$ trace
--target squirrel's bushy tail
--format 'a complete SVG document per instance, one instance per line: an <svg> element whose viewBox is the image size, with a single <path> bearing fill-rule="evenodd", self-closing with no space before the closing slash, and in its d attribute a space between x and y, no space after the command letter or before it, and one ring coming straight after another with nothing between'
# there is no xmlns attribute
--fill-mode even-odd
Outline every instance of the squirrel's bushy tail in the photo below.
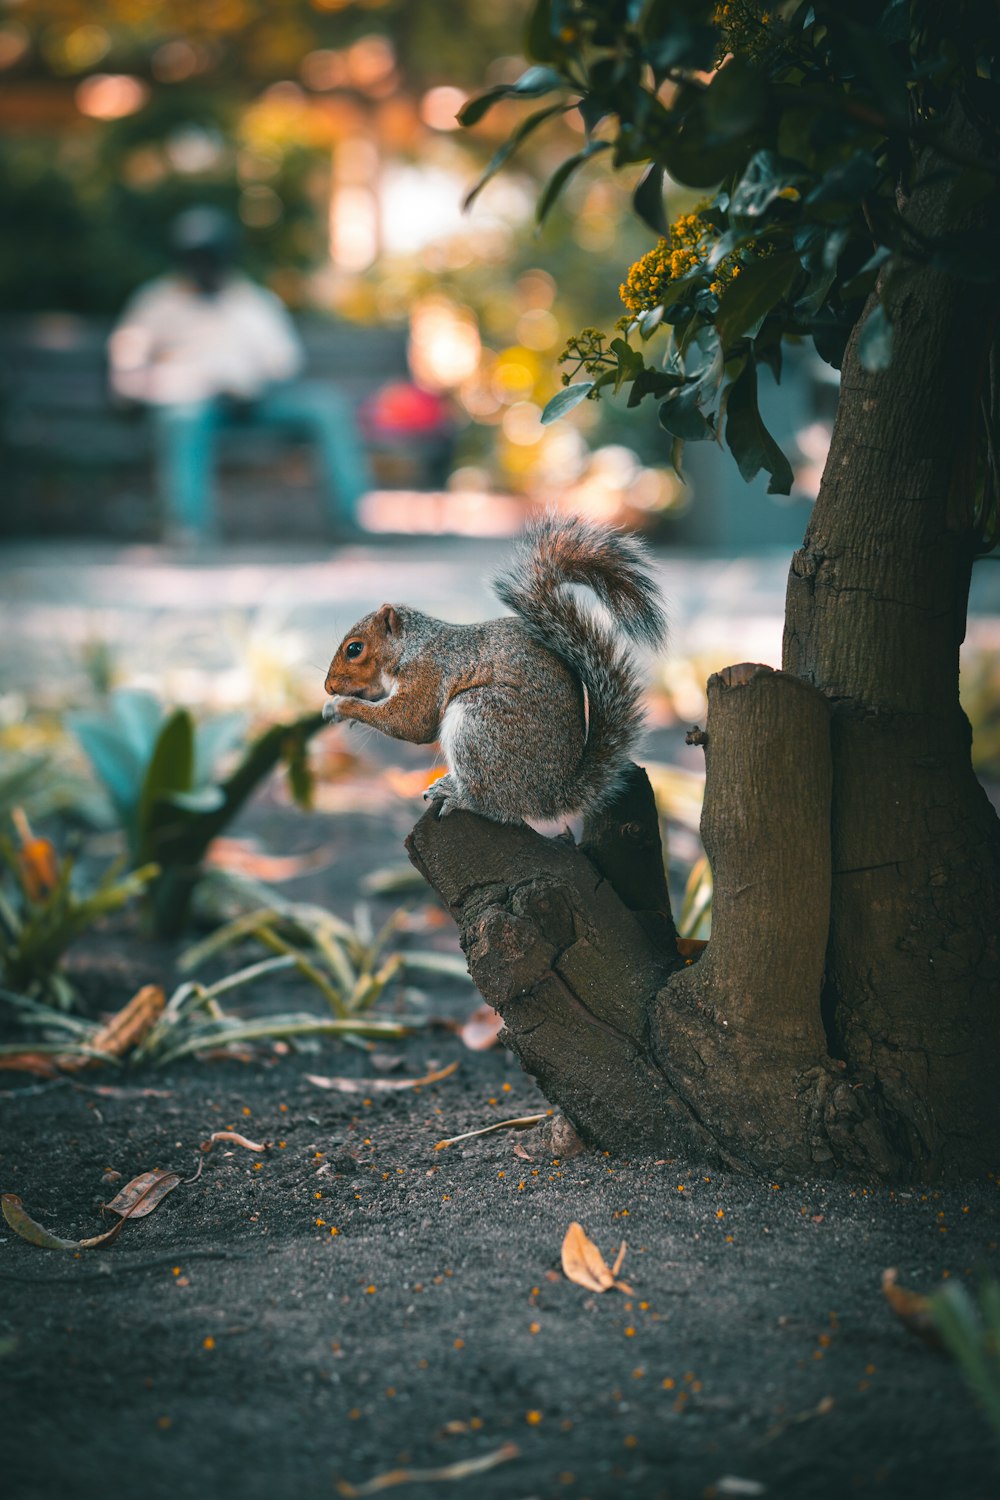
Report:
<svg viewBox="0 0 1000 1500"><path fill-rule="evenodd" d="M493 588L499 599L521 618L533 636L565 661L586 688L589 733L577 774L580 807L592 811L610 796L643 731L642 684L632 657L615 632L580 604L563 586L578 583L590 588L630 638L656 647L666 633L666 618L659 589L649 570L645 549L639 541L617 530L574 518L545 518L528 525L509 565L493 577Z"/></svg>

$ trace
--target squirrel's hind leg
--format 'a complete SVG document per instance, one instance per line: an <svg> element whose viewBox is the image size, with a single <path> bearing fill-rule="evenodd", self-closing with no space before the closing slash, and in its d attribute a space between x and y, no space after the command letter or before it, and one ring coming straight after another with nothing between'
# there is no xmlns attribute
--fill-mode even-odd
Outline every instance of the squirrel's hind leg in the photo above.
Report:
<svg viewBox="0 0 1000 1500"><path fill-rule="evenodd" d="M450 773L429 790L432 800L441 802L441 815L464 808L499 822L520 823L525 817L550 816L550 806L557 813L566 806L565 784L582 748L582 731L559 734L560 725L567 717L564 705L551 692L543 694L529 685L516 689L492 685L474 688L452 699L441 722L440 745Z"/></svg>

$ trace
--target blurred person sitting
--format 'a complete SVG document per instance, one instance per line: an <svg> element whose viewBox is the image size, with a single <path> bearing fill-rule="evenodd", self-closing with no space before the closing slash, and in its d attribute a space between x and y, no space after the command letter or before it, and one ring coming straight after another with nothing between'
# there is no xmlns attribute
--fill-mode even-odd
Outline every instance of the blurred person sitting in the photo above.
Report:
<svg viewBox="0 0 1000 1500"><path fill-rule="evenodd" d="M213 537L216 527L213 469L216 432L246 423L309 437L318 448L327 498L329 526L335 540L349 540L361 534L356 519L357 504L370 485L368 462L348 401L325 384L298 379L305 357L292 320L278 297L233 269L238 240L235 224L224 214L208 206L189 208L171 226L171 244L177 271L143 285L131 298L109 340L111 388L121 400L146 406L153 419L158 487L166 508L172 539L196 543Z"/></svg>

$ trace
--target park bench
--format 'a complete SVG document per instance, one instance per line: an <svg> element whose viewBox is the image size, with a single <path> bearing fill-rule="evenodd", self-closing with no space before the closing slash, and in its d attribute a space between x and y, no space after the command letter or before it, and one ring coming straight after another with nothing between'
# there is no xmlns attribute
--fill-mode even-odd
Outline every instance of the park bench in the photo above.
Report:
<svg viewBox="0 0 1000 1500"><path fill-rule="evenodd" d="M159 537L163 521L152 481L150 427L142 410L121 410L108 395L106 349L110 323L63 313L8 318L0 322L0 460L3 474L0 531L5 534L109 534L133 540ZM220 511L225 532L246 535L320 535L323 527L323 507L312 452L252 423L220 435L219 466ZM402 327L360 327L311 316L300 321L299 331L306 349L306 378L327 383L349 398L357 410L388 382L407 379L407 330ZM382 433L366 437L379 487L435 487L441 485L442 437Z"/></svg>

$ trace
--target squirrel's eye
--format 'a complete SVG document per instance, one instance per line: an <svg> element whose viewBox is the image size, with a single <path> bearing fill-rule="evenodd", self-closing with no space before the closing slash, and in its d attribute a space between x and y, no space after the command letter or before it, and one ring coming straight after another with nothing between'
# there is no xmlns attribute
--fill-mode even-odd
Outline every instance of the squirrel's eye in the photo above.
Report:
<svg viewBox="0 0 1000 1500"><path fill-rule="evenodd" d="M356 640L350 642L345 648L345 655L349 660L353 660L359 657L364 649L364 642Z"/></svg>

